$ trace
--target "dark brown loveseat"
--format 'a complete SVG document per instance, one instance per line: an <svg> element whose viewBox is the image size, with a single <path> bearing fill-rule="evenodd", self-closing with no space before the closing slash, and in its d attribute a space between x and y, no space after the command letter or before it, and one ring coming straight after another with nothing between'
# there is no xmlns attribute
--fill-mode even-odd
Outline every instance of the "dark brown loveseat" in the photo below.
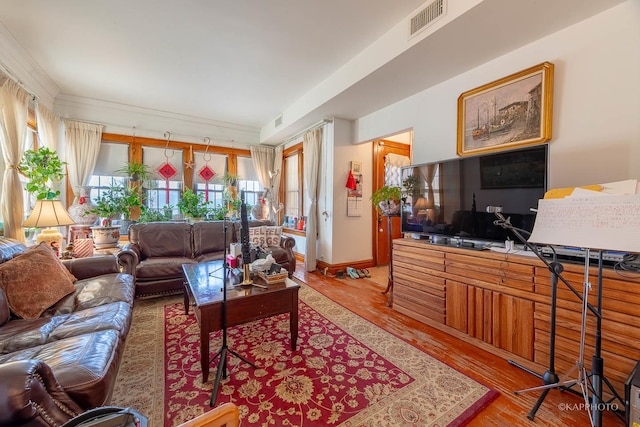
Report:
<svg viewBox="0 0 640 427"><path fill-rule="evenodd" d="M228 250L230 244L238 241L240 234L240 223L232 221L205 221L191 224L182 222L155 222L131 225L129 229L129 241L118 255L119 262L127 272L131 272L135 278L135 296L150 296L171 293L178 293L184 290L183 264L196 263L224 259L225 245ZM270 246L266 249L271 252L275 260L292 275L295 270L295 256L292 251L296 240L282 235L279 246ZM273 224L267 221L249 221L249 227ZM224 237L226 223L227 228L226 233L226 243Z"/></svg>
<svg viewBox="0 0 640 427"><path fill-rule="evenodd" d="M64 261L65 266L78 280L72 284L73 291L48 308L37 318L18 318L10 309L10 296L0 286L0 426L47 426L58 425L91 408L109 405L131 321L134 290L133 277L120 271L113 255ZM0 237L0 255L5 266L9 267L14 254L25 251L25 245L10 239ZM8 275L6 269L0 275L5 290Z"/></svg>

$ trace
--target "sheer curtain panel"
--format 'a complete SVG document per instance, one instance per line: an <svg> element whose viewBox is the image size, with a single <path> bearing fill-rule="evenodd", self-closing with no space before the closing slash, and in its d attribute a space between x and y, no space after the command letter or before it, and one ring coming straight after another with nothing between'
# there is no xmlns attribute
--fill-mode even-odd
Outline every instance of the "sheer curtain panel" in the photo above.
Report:
<svg viewBox="0 0 640 427"><path fill-rule="evenodd" d="M307 132L303 136L303 151L304 155L303 160L304 187L306 214L306 236L305 259L305 268L308 273L316 270L317 222L318 182L319 168L323 130L321 127Z"/></svg>
<svg viewBox="0 0 640 427"><path fill-rule="evenodd" d="M0 141L5 165L0 202L4 224L4 235L18 240L25 244L25 237L22 228L24 213L24 202L21 184L17 167L24 152L27 126L29 94L20 88L17 83L5 76L0 75Z"/></svg>
<svg viewBox="0 0 640 427"><path fill-rule="evenodd" d="M58 131L58 127L61 120L47 108L38 103L36 107L37 132L43 145L53 151L57 151Z"/></svg>
<svg viewBox="0 0 640 427"><path fill-rule="evenodd" d="M80 122L68 120L64 120L65 128L65 133L67 148L68 176L74 195L78 194L80 187L87 186L93 173L100 150L102 135L103 125Z"/></svg>
<svg viewBox="0 0 640 427"><path fill-rule="evenodd" d="M258 179L263 187L264 189L271 189L271 180L269 172L273 166L274 153L274 149L272 148L257 146L251 146L250 148L253 164L258 176Z"/></svg>

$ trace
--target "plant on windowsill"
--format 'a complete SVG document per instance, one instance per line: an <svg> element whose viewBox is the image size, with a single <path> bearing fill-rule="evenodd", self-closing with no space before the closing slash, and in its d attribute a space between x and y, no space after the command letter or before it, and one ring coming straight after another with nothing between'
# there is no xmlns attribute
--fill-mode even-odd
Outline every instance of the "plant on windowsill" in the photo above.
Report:
<svg viewBox="0 0 640 427"><path fill-rule="evenodd" d="M198 194L194 193L190 188L186 188L180 200L177 205L181 213L191 220L201 220L206 217L210 210L209 206L210 202L206 202L202 193Z"/></svg>
<svg viewBox="0 0 640 427"><path fill-rule="evenodd" d="M139 219L142 212L140 207L144 204L143 199L146 192L144 188L146 182L150 179L152 174L147 165L133 161L122 168L115 171L116 173L128 175L128 186L131 190L139 195L140 205L132 205L128 211L130 216L126 220L134 219L135 220Z"/></svg>
<svg viewBox="0 0 640 427"><path fill-rule="evenodd" d="M390 186L384 186L373 192L370 198L374 206L379 213L386 216L390 216L399 214L400 208L400 202L402 195L400 187Z"/></svg>
<svg viewBox="0 0 640 427"><path fill-rule="evenodd" d="M61 161L56 153L45 146L37 150L29 150L25 151L18 167L19 172L29 180L26 185L27 192L36 196L36 200L52 200L60 195L60 190L53 188L64 178L63 167L66 163Z"/></svg>
<svg viewBox="0 0 640 427"><path fill-rule="evenodd" d="M120 169L116 170L116 172L126 174L131 182L140 182L148 180L151 176L151 172L147 166L143 164L134 161L129 163L124 167Z"/></svg>
<svg viewBox="0 0 640 427"><path fill-rule="evenodd" d="M133 188L123 185L111 187L104 193L96 199L94 207L88 212L97 214L101 219L101 225L109 227L112 226L112 221L123 217L128 220L130 216L131 209L142 205L140 194Z"/></svg>
<svg viewBox="0 0 640 427"><path fill-rule="evenodd" d="M154 209L147 207L143 205L141 208L141 213L139 218L136 222L141 223L156 222L171 221L173 218L173 206L168 205L160 209Z"/></svg>

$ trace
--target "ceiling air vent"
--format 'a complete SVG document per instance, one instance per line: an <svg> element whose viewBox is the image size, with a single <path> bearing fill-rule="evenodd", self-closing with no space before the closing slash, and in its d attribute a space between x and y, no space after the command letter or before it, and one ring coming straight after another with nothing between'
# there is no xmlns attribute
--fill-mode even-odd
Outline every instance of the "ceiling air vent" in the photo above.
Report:
<svg viewBox="0 0 640 427"><path fill-rule="evenodd" d="M409 38L413 37L422 31L427 28L446 13L446 0L434 0L412 17L410 19Z"/></svg>
<svg viewBox="0 0 640 427"><path fill-rule="evenodd" d="M282 114L277 117L276 116L275 123L275 127L278 127L283 124L282 123L283 119Z"/></svg>

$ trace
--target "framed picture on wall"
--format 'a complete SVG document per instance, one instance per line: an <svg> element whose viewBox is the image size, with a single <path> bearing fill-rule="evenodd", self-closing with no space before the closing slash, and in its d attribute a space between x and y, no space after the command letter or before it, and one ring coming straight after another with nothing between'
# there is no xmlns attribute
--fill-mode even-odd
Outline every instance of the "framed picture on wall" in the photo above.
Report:
<svg viewBox="0 0 640 427"><path fill-rule="evenodd" d="M551 139L552 126L553 76L554 64L547 62L540 64L463 93L458 97L457 154L461 156L473 155L485 152L507 150L523 146L543 143Z"/></svg>
<svg viewBox="0 0 640 427"><path fill-rule="evenodd" d="M357 161L351 161L351 170L352 174L356 175L357 174L362 174L362 163Z"/></svg>

